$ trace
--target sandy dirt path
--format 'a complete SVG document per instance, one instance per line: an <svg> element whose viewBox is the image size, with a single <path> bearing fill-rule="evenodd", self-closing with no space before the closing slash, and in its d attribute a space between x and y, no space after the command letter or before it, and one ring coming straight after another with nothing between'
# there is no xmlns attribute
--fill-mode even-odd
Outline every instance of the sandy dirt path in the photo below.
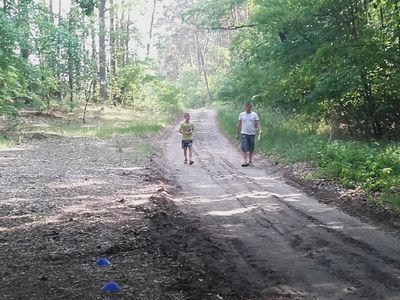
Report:
<svg viewBox="0 0 400 300"><path fill-rule="evenodd" d="M213 261L215 268L222 270L237 288L258 299L353 299L400 299L400 241L398 233L384 231L373 225L362 222L340 211L334 207L323 204L288 185L284 181L259 166L261 161L255 161L256 167L241 168L242 157L237 146L233 146L219 131L215 119L215 112L209 108L191 112L192 121L196 124L194 166L184 165L177 125L172 128L165 138L164 145L166 165L171 177L178 183L181 189L177 202L181 210L188 216L199 218L202 226L211 232L216 243L216 252L223 251L223 256ZM210 261L214 253L209 253Z"/></svg>

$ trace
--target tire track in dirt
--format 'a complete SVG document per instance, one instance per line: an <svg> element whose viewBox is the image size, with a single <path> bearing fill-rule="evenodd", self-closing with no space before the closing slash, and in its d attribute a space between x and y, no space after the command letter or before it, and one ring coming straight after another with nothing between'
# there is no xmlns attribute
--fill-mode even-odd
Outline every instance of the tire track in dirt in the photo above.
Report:
<svg viewBox="0 0 400 300"><path fill-rule="evenodd" d="M367 244L361 242L344 235L339 232L324 226L324 224L311 216L292 206L287 202L282 202L288 208L288 212L294 212L304 218L308 219L316 225L321 227L321 229L339 237L341 239L336 243L344 244L346 243L362 250L366 252L370 255L377 257L385 263L389 264L393 264L393 260L389 257L381 255ZM208 151L207 154L209 155L208 159L213 165L218 166L216 175L210 174L211 178L213 178L215 183L224 188L227 193L233 189L233 186L229 184L229 180L222 180L224 181L214 179L214 178L227 176L221 170L225 171L227 173L236 171L233 164L223 158L221 159L222 163L217 164L213 156ZM273 222L267 219L265 215L254 214L254 217L258 217L260 226L263 226L270 229L271 228L283 236L289 237L291 236L290 231L283 232L273 225ZM235 198L244 208L256 204L251 198L246 199L248 203L238 198ZM242 178L246 180L261 191L263 190L262 186L252 179L242 173L243 177ZM320 239L319 243L326 242L333 239L331 238L325 240ZM281 200L277 195L271 195L272 197L276 197L279 202ZM355 255L347 251L346 256ZM396 262L395 266L400 269L400 264ZM336 245L330 242L330 247L334 247ZM381 278L386 278L385 274L381 274ZM297 238L302 239L295 235L293 235L293 239ZM289 219L293 219L296 217L292 215ZM396 280L392 285L398 285ZM202 168L207 166L202 164ZM268 225L263 224L267 221ZM373 273L379 273L377 270ZM279 220L275 220L276 224ZM374 269L371 265L370 269ZM391 280L389 277L387 281Z"/></svg>
<svg viewBox="0 0 400 300"><path fill-rule="evenodd" d="M293 299L397 299L400 291L400 243L397 235L381 231L372 225L363 223L338 211L334 208L317 202L258 167L244 169L240 167L241 155L218 131L213 110L204 109L192 112L192 119L196 125L195 144L195 166L189 167L180 163L182 155L179 146L179 136L173 132L165 138L166 162L170 170L170 176L174 178L181 187L181 194L178 202L183 212L200 218L204 228L212 228L217 240L225 243L230 252L224 253L225 261L229 261L229 267L220 265L221 269L235 271L227 272L227 277L234 278L232 282L236 284L245 283L242 288L249 292L253 290L256 300L271 295Z"/></svg>

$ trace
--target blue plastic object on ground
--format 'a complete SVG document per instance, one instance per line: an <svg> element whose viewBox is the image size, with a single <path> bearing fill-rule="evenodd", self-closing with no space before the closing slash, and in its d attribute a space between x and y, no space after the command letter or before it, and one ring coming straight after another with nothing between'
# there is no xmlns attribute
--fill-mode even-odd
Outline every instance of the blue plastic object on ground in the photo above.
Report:
<svg viewBox="0 0 400 300"><path fill-rule="evenodd" d="M105 258L100 258L99 260L98 258L95 264L98 266L107 266L111 265L110 261Z"/></svg>
<svg viewBox="0 0 400 300"><path fill-rule="evenodd" d="M107 283L103 286L102 291L105 292L116 292L121 291L121 289L117 283L111 281Z"/></svg>

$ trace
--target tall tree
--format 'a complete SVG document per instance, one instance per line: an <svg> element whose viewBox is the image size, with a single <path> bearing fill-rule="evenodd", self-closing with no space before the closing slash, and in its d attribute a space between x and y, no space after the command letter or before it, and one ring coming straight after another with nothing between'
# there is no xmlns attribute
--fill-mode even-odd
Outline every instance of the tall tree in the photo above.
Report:
<svg viewBox="0 0 400 300"><path fill-rule="evenodd" d="M207 73L207 69L206 67L203 53L202 48L200 45L198 36L198 32L196 31L195 33L196 43L198 54L200 66L204 79L205 85L207 90L208 100L210 104L212 101L212 97L209 85L209 82Z"/></svg>
<svg viewBox="0 0 400 300"><path fill-rule="evenodd" d="M110 26L109 33L110 37L109 41L110 55L110 60L112 78L116 76L117 63L116 58L116 40L115 19L115 13L114 0L109 0L110 10L109 8L110 16Z"/></svg>
<svg viewBox="0 0 400 300"><path fill-rule="evenodd" d="M149 40L147 44L147 53L146 51L147 56L149 55L150 51L150 43L152 42L153 32L154 20L156 9L157 0L153 0L153 4L152 8L151 19L149 31Z"/></svg>
<svg viewBox="0 0 400 300"><path fill-rule="evenodd" d="M106 49L106 28L105 24L106 0L100 0L99 11L99 50L99 71L100 93L101 99L104 101L108 99L108 93L107 72Z"/></svg>
<svg viewBox="0 0 400 300"><path fill-rule="evenodd" d="M73 51L74 47L73 40L69 39L67 54L68 52L68 75L69 95L70 107L71 111L72 111L74 100L74 80L75 82L74 73L74 60ZM74 4L74 0L71 0L71 6L68 18L69 32L71 37L76 35L75 34L75 23L73 10Z"/></svg>

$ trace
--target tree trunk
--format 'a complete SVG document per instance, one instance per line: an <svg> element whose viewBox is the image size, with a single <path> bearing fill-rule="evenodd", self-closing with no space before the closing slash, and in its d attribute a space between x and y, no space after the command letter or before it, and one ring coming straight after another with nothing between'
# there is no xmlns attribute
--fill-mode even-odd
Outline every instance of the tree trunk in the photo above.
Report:
<svg viewBox="0 0 400 300"><path fill-rule="evenodd" d="M115 24L114 20L115 20L114 0L109 0L110 8L110 35L110 59L111 71L112 77L116 77L116 70L117 66L116 59L116 45L115 40L116 42L115 33Z"/></svg>
<svg viewBox="0 0 400 300"><path fill-rule="evenodd" d="M123 10L120 18L118 22L119 22L118 29L118 38L117 43L118 47L117 56L117 64L118 66L123 68L125 65L125 43L126 35L121 32L124 32L125 26L125 21L124 10Z"/></svg>
<svg viewBox="0 0 400 300"><path fill-rule="evenodd" d="M69 42L68 51L68 78L69 92L70 110L71 112L73 108L74 96L73 92L74 88L74 63L72 51L72 47L71 42ZM74 0L71 0L71 7L69 15L69 31L71 36L75 35L74 34L73 13L73 8Z"/></svg>
<svg viewBox="0 0 400 300"><path fill-rule="evenodd" d="M395 6L395 11L397 18L397 37L396 35L398 46L398 53L400 56L400 7L398 3L396 3Z"/></svg>
<svg viewBox="0 0 400 300"><path fill-rule="evenodd" d="M105 22L106 0L101 0L99 7L99 68L100 90L100 94L102 101L106 101L108 98L107 79L106 66L107 68L106 59L106 50L105 37L106 39Z"/></svg>
<svg viewBox="0 0 400 300"><path fill-rule="evenodd" d="M130 62L129 48L130 32L130 14L128 14L128 19L126 25L126 30L125 47L125 65L128 65Z"/></svg>
<svg viewBox="0 0 400 300"><path fill-rule="evenodd" d="M203 76L205 81L206 89L207 89L208 101L210 104L212 101L212 97L211 92L209 86L207 73L204 58L201 49L199 46L198 34L196 30L196 43L198 46L198 54L200 59L201 67L203 72Z"/></svg>
<svg viewBox="0 0 400 300"><path fill-rule="evenodd" d="M3 10L6 15L8 11L8 1L7 0L3 0Z"/></svg>
<svg viewBox="0 0 400 300"><path fill-rule="evenodd" d="M195 45L196 49L195 49L197 56L196 54L197 59L198 73L200 75L202 74L201 61L200 55L201 51L198 38L197 31L195 34Z"/></svg>
<svg viewBox="0 0 400 300"><path fill-rule="evenodd" d="M50 21L54 26L55 21L54 18L53 4L53 0L49 0L49 9L50 17L49 15Z"/></svg>
<svg viewBox="0 0 400 300"><path fill-rule="evenodd" d="M96 45L96 35L94 23L94 19L92 17L91 24L91 56L93 68L93 74L92 91L92 95L95 99L95 101L97 101L96 97L97 87L97 79L99 75L98 69Z"/></svg>
<svg viewBox="0 0 400 300"><path fill-rule="evenodd" d="M57 62L56 69L57 87L58 89L57 93L57 97L60 103L62 100L62 82L60 68L60 63L58 60L61 56L61 48L58 42L57 46ZM58 22L59 25L61 22L61 10L62 0L59 0Z"/></svg>
<svg viewBox="0 0 400 300"><path fill-rule="evenodd" d="M116 54L115 31L115 15L114 4L114 0L109 0L110 10L109 8L110 15L109 36L110 36L109 40L110 52L110 59L111 75L109 76L110 86L112 87L110 92L111 94L111 98L114 105L115 106L117 106L117 101L115 95L115 91L113 86L113 82L116 77L116 70L117 66L115 54Z"/></svg>
<svg viewBox="0 0 400 300"><path fill-rule="evenodd" d="M26 1L19 1L18 4L18 13L22 20L23 18L25 23L21 26L29 26L28 24L29 20L28 7L29 3L25 0ZM28 61L30 55L30 51L29 46L23 42L19 43L20 49L20 54L23 59L27 61ZM24 36L24 40L29 41L29 39L28 30L22 30L24 31L20 34Z"/></svg>
<svg viewBox="0 0 400 300"><path fill-rule="evenodd" d="M151 20L149 32L149 40L147 46L147 51L146 55L149 56L150 48L150 44L152 39L152 35L153 29L154 19L156 7L157 0L153 0L153 6Z"/></svg>

